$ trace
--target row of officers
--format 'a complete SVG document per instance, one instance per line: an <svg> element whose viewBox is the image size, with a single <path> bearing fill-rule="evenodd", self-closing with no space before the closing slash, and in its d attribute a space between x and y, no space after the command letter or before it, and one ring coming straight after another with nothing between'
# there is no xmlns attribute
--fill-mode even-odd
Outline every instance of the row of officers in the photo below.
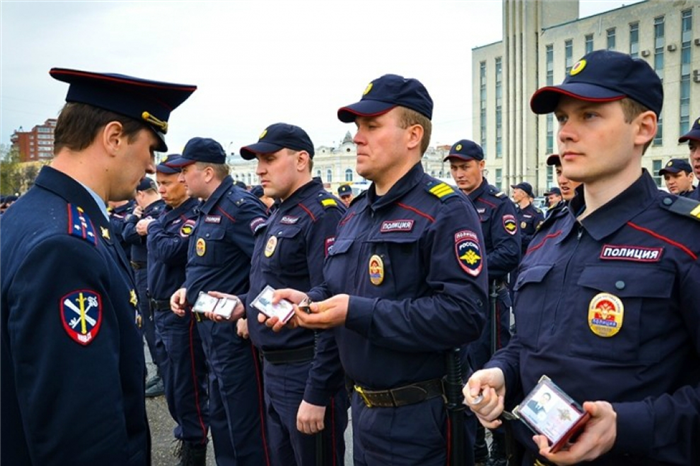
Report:
<svg viewBox="0 0 700 466"><path fill-rule="evenodd" d="M562 84L538 89L530 103L535 114L556 113L559 153L547 159L557 170L562 202L552 205L544 220L531 208L532 188L524 182L513 187L518 207L484 178L483 150L471 140L457 141L446 157L458 190L425 174L420 161L430 139L433 102L426 88L416 79L387 74L369 83L358 102L339 108L338 119L356 125L357 172L373 184L347 207L312 177L314 147L307 133L297 126L281 123L267 126L256 142L240 149L243 158L256 161L263 193L277 201L271 209L232 182L221 145L208 138L192 138L182 151L154 167L153 151L165 151L169 115L196 87L57 68L50 75L71 85L56 128L56 158L2 219L2 463L23 465L150 465L150 435L145 409L145 367L141 331L153 323L152 353L161 373L183 465L204 465L209 432L218 465L343 465L348 405L352 416L354 465L565 465L586 462L603 465L699 464L700 452L700 305L694 294L700 284L700 202L658 190L650 174L641 168L641 156L655 135L663 101L662 82L646 62L614 51L594 51L577 62ZM556 385L559 415L528 423L516 415L522 403L539 415L553 395L541 392L543 376ZM111 223L105 203L127 199L136 194L141 207L121 225ZM562 443L552 436L574 413L582 414L577 433ZM235 303L229 315L194 310L202 299ZM700 138L700 121L681 139L689 141L693 161ZM163 202L148 202L158 197L143 173L154 173ZM142 245L127 259L120 239ZM291 303L292 314L277 315L284 299ZM491 447L487 449L485 429L490 429Z"/></svg>

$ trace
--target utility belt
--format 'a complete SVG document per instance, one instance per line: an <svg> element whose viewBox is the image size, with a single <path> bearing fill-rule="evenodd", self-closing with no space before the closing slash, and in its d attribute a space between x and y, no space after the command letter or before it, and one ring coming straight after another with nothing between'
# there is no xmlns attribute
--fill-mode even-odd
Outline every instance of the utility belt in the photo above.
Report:
<svg viewBox="0 0 700 466"><path fill-rule="evenodd" d="M261 356L264 360L273 365L286 364L305 362L313 360L315 354L315 350L313 345L309 346L303 347L297 349L287 350L264 351L260 351Z"/></svg>
<svg viewBox="0 0 700 466"><path fill-rule="evenodd" d="M149 302L151 310L170 310L171 306L169 300L164 300L150 299L149 297Z"/></svg>
<svg viewBox="0 0 700 466"><path fill-rule="evenodd" d="M388 390L368 390L358 385L354 385L354 389L362 399L367 407L371 408L376 407L385 407L394 408L419 403L433 398L440 397L446 400L444 384L443 379L434 379L428 381L420 382Z"/></svg>
<svg viewBox="0 0 700 466"><path fill-rule="evenodd" d="M145 269L147 266L147 262L143 261L130 261L131 266L134 270L138 270Z"/></svg>

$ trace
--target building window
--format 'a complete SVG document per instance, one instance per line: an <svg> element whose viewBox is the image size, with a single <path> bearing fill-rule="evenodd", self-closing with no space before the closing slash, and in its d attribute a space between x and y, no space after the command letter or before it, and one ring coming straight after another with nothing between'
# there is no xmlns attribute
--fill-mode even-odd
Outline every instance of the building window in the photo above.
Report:
<svg viewBox="0 0 700 466"><path fill-rule="evenodd" d="M585 36L585 54L587 54L593 51L594 49L594 45L593 34L589 34Z"/></svg>
<svg viewBox="0 0 700 466"><path fill-rule="evenodd" d="M635 22L630 24L630 28L629 53L633 58L638 58L639 50L639 23Z"/></svg>
<svg viewBox="0 0 700 466"><path fill-rule="evenodd" d="M502 191L502 169L499 168L495 170L495 178L496 176L495 183L494 183L497 188Z"/></svg>
<svg viewBox="0 0 700 466"><path fill-rule="evenodd" d="M549 154L554 151L553 147L554 143L554 131L553 114L549 113L546 117L546 132L547 130L546 139L546 152Z"/></svg>
<svg viewBox="0 0 700 466"><path fill-rule="evenodd" d="M318 169L316 173L316 177L320 179L321 179L322 173L320 169Z"/></svg>
<svg viewBox="0 0 700 466"><path fill-rule="evenodd" d="M332 170L331 169L327 169L326 175L328 184L333 182Z"/></svg>
<svg viewBox="0 0 700 466"><path fill-rule="evenodd" d="M616 46L616 30L615 28L611 28L607 30L607 44L606 46L608 50L614 50Z"/></svg>
<svg viewBox="0 0 700 466"><path fill-rule="evenodd" d="M653 171L652 175L656 183L657 187L661 187L662 185L663 177L659 175L659 171L661 170L662 166L662 161L660 160L653 160Z"/></svg>
<svg viewBox="0 0 700 466"><path fill-rule="evenodd" d="M682 135L688 132L690 124L690 84L691 62L692 19L692 10L686 10L681 12L681 59L680 82L680 103L679 134Z"/></svg>
<svg viewBox="0 0 700 466"><path fill-rule="evenodd" d="M546 175L546 183L547 189L551 189L554 185L554 166L547 166Z"/></svg>
<svg viewBox="0 0 700 466"><path fill-rule="evenodd" d="M546 85L549 86L553 85L553 46L553 44L546 45Z"/></svg>
<svg viewBox="0 0 700 466"><path fill-rule="evenodd" d="M662 115L658 115L657 127L657 131L652 144L654 146L659 146L663 144L663 119Z"/></svg>
<svg viewBox="0 0 700 466"><path fill-rule="evenodd" d="M663 16L654 19L654 36L655 40L654 45L654 68L663 83L664 71L664 58L665 36L664 29L665 29Z"/></svg>
<svg viewBox="0 0 700 466"><path fill-rule="evenodd" d="M345 181L348 182L352 182L353 180L353 170L351 169L346 169L345 172Z"/></svg>
<svg viewBox="0 0 700 466"><path fill-rule="evenodd" d="M565 41L565 57L566 75L568 75L573 65L573 47L572 40L569 40Z"/></svg>
<svg viewBox="0 0 700 466"><path fill-rule="evenodd" d="M485 155L487 152L487 143L486 136L487 138L486 115L487 96L486 89L486 62L480 62L480 144Z"/></svg>
<svg viewBox="0 0 700 466"><path fill-rule="evenodd" d="M501 57L495 58L496 78L496 84L495 88L496 98L496 158L502 158L503 154L502 153L502 64Z"/></svg>

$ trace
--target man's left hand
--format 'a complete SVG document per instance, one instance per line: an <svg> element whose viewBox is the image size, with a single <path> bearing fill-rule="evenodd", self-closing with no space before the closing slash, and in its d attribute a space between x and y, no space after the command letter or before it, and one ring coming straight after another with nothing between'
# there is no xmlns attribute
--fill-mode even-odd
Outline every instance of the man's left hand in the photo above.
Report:
<svg viewBox="0 0 700 466"><path fill-rule="evenodd" d="M314 405L302 400L297 413L297 427L300 432L311 435L320 432L324 429L324 419L326 407Z"/></svg>

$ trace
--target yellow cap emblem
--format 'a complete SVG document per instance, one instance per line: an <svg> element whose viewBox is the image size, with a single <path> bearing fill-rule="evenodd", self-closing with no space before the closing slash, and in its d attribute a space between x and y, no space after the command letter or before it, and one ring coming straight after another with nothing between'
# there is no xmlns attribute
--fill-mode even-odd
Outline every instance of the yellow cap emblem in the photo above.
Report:
<svg viewBox="0 0 700 466"><path fill-rule="evenodd" d="M460 144L458 144L455 148L456 151L460 151L462 149L462 145Z"/></svg>
<svg viewBox="0 0 700 466"><path fill-rule="evenodd" d="M383 282L384 278L384 265L382 260L379 255L374 255L370 257L369 266L369 275L371 283L377 286Z"/></svg>
<svg viewBox="0 0 700 466"><path fill-rule="evenodd" d="M196 243L196 254L201 257L205 255L206 251L206 244L204 239L203 238L199 238Z"/></svg>
<svg viewBox="0 0 700 466"><path fill-rule="evenodd" d="M666 166L669 167L673 165L673 161L669 161Z"/></svg>
<svg viewBox="0 0 700 466"><path fill-rule="evenodd" d="M363 95L367 95L371 90L373 86L373 83L370 82L365 89L363 93Z"/></svg>
<svg viewBox="0 0 700 466"><path fill-rule="evenodd" d="M621 300L617 297L609 293L598 293L591 301L589 305L588 321L589 327L593 333L601 337L611 337L617 334L622 326L624 318L624 306Z"/></svg>
<svg viewBox="0 0 700 466"><path fill-rule="evenodd" d="M260 134L259 139L260 140L261 140L265 137L267 133L267 129L266 129Z"/></svg>
<svg viewBox="0 0 700 466"><path fill-rule="evenodd" d="M587 63L585 59L581 59L571 68L570 73L571 76L574 76L582 71L585 67Z"/></svg>
<svg viewBox="0 0 700 466"><path fill-rule="evenodd" d="M274 254L278 240L275 236L271 236L266 244L264 252L265 256L269 258L270 257Z"/></svg>

